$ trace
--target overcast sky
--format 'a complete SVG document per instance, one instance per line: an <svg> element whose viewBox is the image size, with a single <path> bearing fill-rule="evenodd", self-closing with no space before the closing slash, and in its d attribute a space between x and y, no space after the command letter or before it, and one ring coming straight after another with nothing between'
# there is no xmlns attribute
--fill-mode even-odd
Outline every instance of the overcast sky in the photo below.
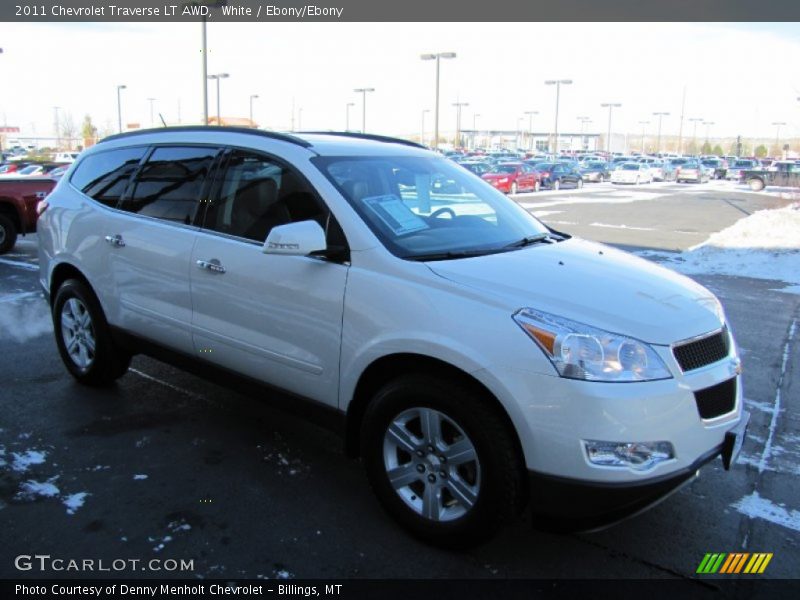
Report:
<svg viewBox="0 0 800 600"><path fill-rule="evenodd" d="M800 25L773 24L437 23L224 23L208 25L209 73L226 72L232 77L222 82L222 116L248 117L250 94L258 94L253 117L262 127L289 129L293 98L302 129L344 129L346 104L352 101L351 128L361 127L361 97L351 91L356 87L376 87L367 98L367 130L378 134L411 135L419 133L421 110L434 108L434 63L420 61L421 52L453 51L458 58L442 62L440 130L455 129L455 101L467 102L461 126L471 128L476 111L478 128L515 129L525 110L539 110L533 128L539 132L553 129L556 89L542 84L546 78L571 78L574 83L561 89L560 131L579 131L577 116L591 117L590 132L605 132L608 112L599 106L602 102L622 102L614 114L614 131L640 132L639 121L650 120L655 131L654 111L667 111L662 132L677 135L682 92L686 88L684 136L692 136L692 116L712 121L711 135L775 136L774 121L785 121L781 136L800 136L800 71L796 67L800 49ZM200 122L202 111L200 24L108 24L0 23L0 122L20 126L26 134L53 135L55 105L78 123L89 113L97 125L117 128L116 84L123 84L123 122L150 126L149 97L157 98L155 107L169 123L177 122L179 102L182 123ZM216 85L209 83L209 111L216 114ZM428 136L432 127L432 111L427 118Z"/></svg>

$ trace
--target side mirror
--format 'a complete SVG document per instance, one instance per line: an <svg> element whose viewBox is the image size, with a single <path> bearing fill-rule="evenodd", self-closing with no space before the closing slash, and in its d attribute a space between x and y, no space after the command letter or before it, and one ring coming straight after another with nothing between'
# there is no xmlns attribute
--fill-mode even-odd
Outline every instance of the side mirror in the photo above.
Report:
<svg viewBox="0 0 800 600"><path fill-rule="evenodd" d="M274 227L270 232L261 251L266 254L305 256L326 250L327 246L324 230L316 221L308 220Z"/></svg>

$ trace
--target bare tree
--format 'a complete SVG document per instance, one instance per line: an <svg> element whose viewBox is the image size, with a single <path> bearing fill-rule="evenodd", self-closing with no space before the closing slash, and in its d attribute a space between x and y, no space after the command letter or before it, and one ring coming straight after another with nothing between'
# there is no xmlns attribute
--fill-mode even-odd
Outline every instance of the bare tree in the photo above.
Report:
<svg viewBox="0 0 800 600"><path fill-rule="evenodd" d="M66 140L68 150L73 150L73 144L77 136L78 131L74 120L72 117L71 113L65 113L60 120L60 137L64 140Z"/></svg>

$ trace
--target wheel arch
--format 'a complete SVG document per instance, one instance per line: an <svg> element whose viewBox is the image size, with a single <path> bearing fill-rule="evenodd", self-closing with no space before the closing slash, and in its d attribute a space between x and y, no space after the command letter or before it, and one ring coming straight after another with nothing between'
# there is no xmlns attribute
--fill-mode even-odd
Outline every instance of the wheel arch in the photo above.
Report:
<svg viewBox="0 0 800 600"><path fill-rule="evenodd" d="M19 233L22 233L22 221L16 204L12 199L5 197L0 197L0 213L10 218Z"/></svg>
<svg viewBox="0 0 800 600"><path fill-rule="evenodd" d="M55 266L50 274L48 288L51 307L54 301L57 291L62 284L69 279L76 279L84 283L91 292L97 297L92 285L86 276L74 265L68 262L61 262Z"/></svg>
<svg viewBox="0 0 800 600"><path fill-rule="evenodd" d="M380 357L368 365L359 378L346 412L345 437L345 452L348 457L355 458L360 456L360 432L366 410L372 397L382 385L401 375L411 373L421 373L446 377L454 379L474 390L483 397L502 420L505 425L520 459L521 464L525 465L525 456L520 438L511 416L496 395L483 383L471 374L452 364L437 358L413 353L397 353Z"/></svg>

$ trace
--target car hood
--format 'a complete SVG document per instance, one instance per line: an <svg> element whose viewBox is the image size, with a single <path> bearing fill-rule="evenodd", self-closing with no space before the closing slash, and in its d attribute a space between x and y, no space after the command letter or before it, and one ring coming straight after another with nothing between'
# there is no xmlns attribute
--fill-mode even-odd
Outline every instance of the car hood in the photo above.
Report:
<svg viewBox="0 0 800 600"><path fill-rule="evenodd" d="M687 277L630 254L603 245L573 238L556 244L541 244L515 251L459 260L428 262L428 267L439 276L501 299L512 312L524 307L530 307L652 343L665 345L721 328L724 319L720 305L712 293Z"/></svg>

